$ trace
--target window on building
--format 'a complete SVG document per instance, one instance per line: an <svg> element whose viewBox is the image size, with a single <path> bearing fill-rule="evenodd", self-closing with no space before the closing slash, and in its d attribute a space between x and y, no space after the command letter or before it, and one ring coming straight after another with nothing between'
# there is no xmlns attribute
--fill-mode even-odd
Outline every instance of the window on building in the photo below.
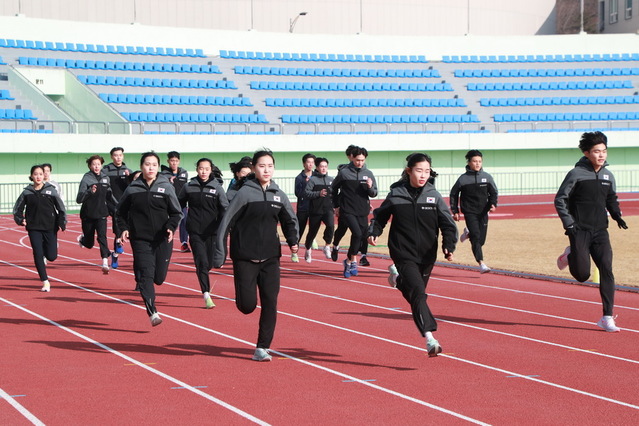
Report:
<svg viewBox="0 0 639 426"><path fill-rule="evenodd" d="M632 6L633 0L625 0L625 19L631 19L632 17Z"/></svg>
<svg viewBox="0 0 639 426"><path fill-rule="evenodd" d="M609 23L612 24L616 23L618 20L618 0L609 0Z"/></svg>

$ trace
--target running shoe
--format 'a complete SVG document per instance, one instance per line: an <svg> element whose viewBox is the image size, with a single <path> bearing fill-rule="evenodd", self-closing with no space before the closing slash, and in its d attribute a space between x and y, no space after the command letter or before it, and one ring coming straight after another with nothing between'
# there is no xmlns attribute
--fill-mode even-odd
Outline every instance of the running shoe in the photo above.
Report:
<svg viewBox="0 0 639 426"><path fill-rule="evenodd" d="M307 263L311 263L312 261L312 251L311 249L307 249L304 256L305 260Z"/></svg>
<svg viewBox="0 0 639 426"><path fill-rule="evenodd" d="M103 258L102 260L102 264L101 269L104 275L109 273L109 269L108 260L107 258Z"/></svg>
<svg viewBox="0 0 639 426"><path fill-rule="evenodd" d="M158 313L156 312L150 316L150 321L152 326L154 327L160 325L162 322L162 320Z"/></svg>
<svg viewBox="0 0 639 426"><path fill-rule="evenodd" d="M361 260L360 258L359 265L362 266L370 266L370 262L367 259L366 255L362 255Z"/></svg>
<svg viewBox="0 0 639 426"><path fill-rule="evenodd" d="M440 353L442 352L442 348L437 340L433 338L429 339L428 339L426 347L427 347L428 355L430 357L435 357Z"/></svg>
<svg viewBox="0 0 639 426"><path fill-rule="evenodd" d="M485 263L481 263L480 266L480 274L483 274L491 272L491 268L486 265Z"/></svg>
<svg viewBox="0 0 639 426"><path fill-rule="evenodd" d="M207 291L205 294L204 292L204 297L205 305L206 309L211 309L215 307L216 306L209 294Z"/></svg>
<svg viewBox="0 0 639 426"><path fill-rule="evenodd" d="M191 252L190 247L189 249L188 243L184 242L186 243L182 243L180 251L183 253L187 253Z"/></svg>
<svg viewBox="0 0 639 426"><path fill-rule="evenodd" d="M317 241L314 239L312 243L311 249L315 250L319 249L319 247Z"/></svg>
<svg viewBox="0 0 639 426"><path fill-rule="evenodd" d="M120 257L116 256L116 252L113 252L111 256L111 268L113 269L117 269L119 266L119 258Z"/></svg>
<svg viewBox="0 0 639 426"><path fill-rule="evenodd" d="M399 276L398 271L395 265L396 264L391 264L388 268L389 274L388 278L388 282L391 287L396 288L397 286L397 279Z"/></svg>
<svg viewBox="0 0 639 426"><path fill-rule="evenodd" d="M327 245L326 245L323 250L324 254L326 259L331 259L331 250L329 246Z"/></svg>
<svg viewBox="0 0 639 426"><path fill-rule="evenodd" d="M332 249L331 254L331 258L333 261L337 261L338 260L339 250L339 246L334 246Z"/></svg>
<svg viewBox="0 0 639 426"><path fill-rule="evenodd" d="M124 249L123 246L119 240L120 239L117 239L115 245L115 253L120 254L124 253Z"/></svg>
<svg viewBox="0 0 639 426"><path fill-rule="evenodd" d="M298 263L299 262L299 258L297 253L292 253L291 256L291 261L295 263Z"/></svg>
<svg viewBox="0 0 639 426"><path fill-rule="evenodd" d="M350 275L353 276L357 276L358 274L358 266L356 261L354 261L350 263Z"/></svg>
<svg viewBox="0 0 639 426"><path fill-rule="evenodd" d="M43 292L50 292L50 282L47 280L43 281L42 282L43 286L40 291Z"/></svg>
<svg viewBox="0 0 639 426"><path fill-rule="evenodd" d="M602 318L597 322L597 326L598 326L603 329L607 332L619 332L620 328L617 327L615 323L615 318L617 317L607 316L602 316Z"/></svg>
<svg viewBox="0 0 639 426"><path fill-rule="evenodd" d="M43 257L44 266L45 264L46 266L48 262L46 258L46 257Z"/></svg>
<svg viewBox="0 0 639 426"><path fill-rule="evenodd" d="M467 228L465 226L463 234L460 237L460 242L462 243L466 241L469 237L469 232Z"/></svg>
<svg viewBox="0 0 639 426"><path fill-rule="evenodd" d="M568 265L568 255L569 255L571 251L570 246L567 246L564 251L557 259L557 266L560 270L564 270Z"/></svg>
<svg viewBox="0 0 639 426"><path fill-rule="evenodd" d="M83 234L81 234L77 237L77 241L78 243L80 248L81 248L85 247L83 245Z"/></svg>
<svg viewBox="0 0 639 426"><path fill-rule="evenodd" d="M253 357L252 355L252 360L262 362L267 362L272 360L272 356L269 354L269 350L267 349L260 348L256 348Z"/></svg>
<svg viewBox="0 0 639 426"><path fill-rule="evenodd" d="M349 259L344 259L343 264L344 268L343 275L345 278L350 278L351 274L351 263L347 260Z"/></svg>

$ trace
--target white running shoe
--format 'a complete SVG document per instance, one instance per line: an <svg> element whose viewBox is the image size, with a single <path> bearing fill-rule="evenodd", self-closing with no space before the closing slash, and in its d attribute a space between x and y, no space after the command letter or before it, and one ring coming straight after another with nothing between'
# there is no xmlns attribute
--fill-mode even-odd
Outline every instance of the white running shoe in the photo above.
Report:
<svg viewBox="0 0 639 426"><path fill-rule="evenodd" d="M481 263L480 266L480 274L483 274L491 272L491 268L486 265L485 263Z"/></svg>
<svg viewBox="0 0 639 426"><path fill-rule="evenodd" d="M557 265L558 269L563 270L567 267L568 267L568 255L569 255L571 251L570 246L567 246L565 250L557 259Z"/></svg>
<svg viewBox="0 0 639 426"><path fill-rule="evenodd" d="M76 238L78 239L76 239L80 248L83 248L84 247L82 243L83 238L83 234L81 234Z"/></svg>
<svg viewBox="0 0 639 426"><path fill-rule="evenodd" d="M312 261L312 251L311 249L307 249L304 256L305 260L307 263L311 263Z"/></svg>
<svg viewBox="0 0 639 426"><path fill-rule="evenodd" d="M426 345L429 357L435 357L440 353L442 352L442 348L437 340L433 338L427 340L427 345Z"/></svg>
<svg viewBox="0 0 639 426"><path fill-rule="evenodd" d="M615 318L617 317L607 316L602 316L602 318L597 322L597 326L598 326L603 329L607 332L619 332L620 328L617 327L615 323Z"/></svg>
<svg viewBox="0 0 639 426"><path fill-rule="evenodd" d="M388 278L388 282L391 287L396 288L397 284L397 279L399 276L397 268L396 268L395 264L391 264L388 268L389 274Z"/></svg>
<svg viewBox="0 0 639 426"><path fill-rule="evenodd" d="M105 258L103 259L102 260L102 265L101 269L103 273L104 274L108 274L110 269L109 267L108 260L109 259Z"/></svg>
<svg viewBox="0 0 639 426"><path fill-rule="evenodd" d="M273 357L269 354L269 350L267 349L260 348L256 348L253 357L252 355L252 360L263 362L271 361Z"/></svg>
<svg viewBox="0 0 639 426"><path fill-rule="evenodd" d="M312 243L311 249L316 250L319 248L317 241L314 239Z"/></svg>
<svg viewBox="0 0 639 426"><path fill-rule="evenodd" d="M297 253L292 253L291 256L291 261L295 263L298 263L299 262L299 258Z"/></svg>
<svg viewBox="0 0 639 426"><path fill-rule="evenodd" d="M326 245L325 246L323 250L324 254L326 259L331 259L331 250L330 246Z"/></svg>
<svg viewBox="0 0 639 426"><path fill-rule="evenodd" d="M215 307L216 306L211 297L209 292L205 292L203 295L206 309L211 309Z"/></svg>
<svg viewBox="0 0 639 426"><path fill-rule="evenodd" d="M150 316L151 325L154 327L160 325L162 322L162 320L158 313L156 312Z"/></svg>
<svg viewBox="0 0 639 426"><path fill-rule="evenodd" d="M43 292L50 292L50 282L47 280L43 281L42 282L43 286L40 291Z"/></svg>
<svg viewBox="0 0 639 426"><path fill-rule="evenodd" d="M460 237L460 242L462 243L469 239L469 232L467 228L465 226L464 231Z"/></svg>

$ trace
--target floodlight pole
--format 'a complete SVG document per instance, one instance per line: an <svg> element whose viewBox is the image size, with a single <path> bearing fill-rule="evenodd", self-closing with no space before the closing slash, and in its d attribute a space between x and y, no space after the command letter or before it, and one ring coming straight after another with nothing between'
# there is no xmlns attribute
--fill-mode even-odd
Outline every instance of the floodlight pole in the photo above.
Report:
<svg viewBox="0 0 639 426"><path fill-rule="evenodd" d="M300 12L294 19L290 19L289 33L293 33L296 23L301 16L303 16L307 15L307 12Z"/></svg>
<svg viewBox="0 0 639 426"><path fill-rule="evenodd" d="M580 21L581 19L580 28L580 34L583 34L584 32L584 0L581 0L580 3Z"/></svg>

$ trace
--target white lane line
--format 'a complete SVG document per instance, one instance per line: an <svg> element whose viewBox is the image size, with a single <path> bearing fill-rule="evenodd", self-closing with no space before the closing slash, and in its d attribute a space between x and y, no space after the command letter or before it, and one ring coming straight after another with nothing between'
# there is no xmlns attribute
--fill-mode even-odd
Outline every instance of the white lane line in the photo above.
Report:
<svg viewBox="0 0 639 426"><path fill-rule="evenodd" d="M2 389L0 387L0 398L5 400L12 406L23 416L33 424L40 426L44 426L45 424L23 406L19 403Z"/></svg>
<svg viewBox="0 0 639 426"><path fill-rule="evenodd" d="M439 320L449 323L479 330L544 344L568 349L585 353L593 354L610 358L633 363L639 363L639 361L608 355L554 343L512 334L508 333L500 332L475 326L444 320ZM322 322L280 311L277 312L280 314L293 317L303 320L365 336L375 339L392 343L402 346L416 349L421 351L425 351L425 349L368 334ZM335 296L318 293L294 288L286 286L282 286L283 288L338 300L346 301L350 303L387 310L391 310L394 312L401 312L410 315L408 312L392 309L357 301L342 298ZM543 383L563 389L572 390L577 393L590 396L612 402L616 401L621 405L635 407L634 405L600 396L583 391L536 379L539 383ZM478 366L482 366L489 369L506 373L531 380L536 378L504 370L494 367L447 355L449 358L468 363ZM355 281L365 285L378 286L380 285L359 281ZM306 274L331 278L331 276L313 273ZM582 322L589 324L589 322L570 319L567 320ZM282 268L294 271L294 269ZM217 331L210 331L217 334ZM111 296L104 295L106 298ZM183 287L174 285L174 286L183 288ZM540 315L545 314L534 313Z"/></svg>
<svg viewBox="0 0 639 426"><path fill-rule="evenodd" d="M245 414L242 416L259 424L267 424L250 415L223 402L181 381L144 364L105 345L85 336L29 310L0 297L0 301L3 301L36 317L52 324L72 334L105 350L166 379L214 402L232 411ZM290 359L348 380L350 380L375 389L409 401L461 419L475 424L484 425L488 424L447 409L374 384L347 374L276 351L270 350L276 355ZM162 316L201 330L253 347L253 343L200 325L168 314L163 312ZM51 278L57 281L111 300L120 302L139 309L145 309L124 300L56 278ZM0 262L29 272L36 273L23 267L0 260Z"/></svg>
<svg viewBox="0 0 639 426"><path fill-rule="evenodd" d="M57 327L62 330L96 346L133 364L167 380L180 387L188 390L240 416L257 424L264 425L268 425L268 423L251 415L238 408L208 394L178 379L149 366L108 346L58 323L50 319L1 297L0 300L32 316ZM20 268L19 266L8 264L8 265ZM4 263L1 259L0 262Z"/></svg>

